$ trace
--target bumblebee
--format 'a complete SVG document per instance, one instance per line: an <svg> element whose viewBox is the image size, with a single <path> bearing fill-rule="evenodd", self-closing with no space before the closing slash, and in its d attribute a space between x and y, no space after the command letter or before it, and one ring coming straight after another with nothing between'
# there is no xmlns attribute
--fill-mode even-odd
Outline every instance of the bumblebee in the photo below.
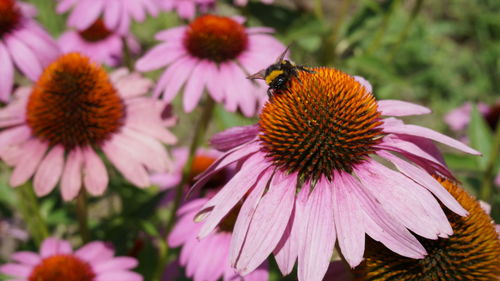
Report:
<svg viewBox="0 0 500 281"><path fill-rule="evenodd" d="M297 78L299 82L301 82L298 76L298 71L304 71L310 73L315 73L314 71L306 69L305 66L297 65L291 61L284 59L284 57L288 50L288 47L278 58L275 63L264 69L254 74L246 77L249 79L263 79L269 87L267 92L270 97L275 90L287 90L288 85L288 81L293 77Z"/></svg>

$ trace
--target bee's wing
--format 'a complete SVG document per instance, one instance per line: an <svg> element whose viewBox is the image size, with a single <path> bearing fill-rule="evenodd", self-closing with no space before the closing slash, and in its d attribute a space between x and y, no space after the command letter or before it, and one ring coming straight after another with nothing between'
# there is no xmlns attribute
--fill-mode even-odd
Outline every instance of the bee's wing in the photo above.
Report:
<svg viewBox="0 0 500 281"><path fill-rule="evenodd" d="M248 79L254 80L255 79L265 79L265 77L266 69L263 69L258 72L253 74L246 77Z"/></svg>
<svg viewBox="0 0 500 281"><path fill-rule="evenodd" d="M289 50L291 44L289 45L288 45L284 51L282 53L277 59L275 62L275 64L278 64L282 62L280 61L282 61Z"/></svg>

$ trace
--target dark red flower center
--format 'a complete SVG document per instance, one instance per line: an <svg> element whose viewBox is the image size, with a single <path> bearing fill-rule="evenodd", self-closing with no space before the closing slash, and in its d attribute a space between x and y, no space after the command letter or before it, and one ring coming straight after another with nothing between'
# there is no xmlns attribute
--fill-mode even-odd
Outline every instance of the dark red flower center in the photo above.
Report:
<svg viewBox="0 0 500 281"><path fill-rule="evenodd" d="M184 39L184 45L191 55L199 58L211 60L218 63L236 58L240 53L246 49L248 42L248 36L243 26L231 18L212 15L207 15L196 18L188 27Z"/></svg>
<svg viewBox="0 0 500 281"><path fill-rule="evenodd" d="M272 96L262 110L259 123L261 132L259 136L267 156L278 166L287 171L297 172L305 179L318 179L321 174L331 179L334 170L352 171L353 166L362 162L375 150L374 145L378 144L383 134L380 128L381 122L377 104L372 94L352 77L342 72L332 68L311 68L316 73L310 73L303 71L298 71L298 79L294 77L288 81L287 89L274 91Z"/></svg>
<svg viewBox="0 0 500 281"><path fill-rule="evenodd" d="M29 98L27 109L27 122L35 136L54 145L62 145L68 150L77 146L100 145L122 127L125 114L125 108L121 98L111 83L107 74L101 66L93 63L86 57L78 53L70 53L62 56L46 68L35 85Z"/></svg>
<svg viewBox="0 0 500 281"><path fill-rule="evenodd" d="M19 23L21 19L22 15L20 10L16 4L15 0L0 0L0 38L7 33L13 30Z"/></svg>
<svg viewBox="0 0 500 281"><path fill-rule="evenodd" d="M96 276L90 265L86 262L73 255L56 255L43 259L41 263L36 266L31 273L28 280L31 281L93 281Z"/></svg>
<svg viewBox="0 0 500 281"><path fill-rule="evenodd" d="M91 26L84 30L79 32L79 35L85 40L89 42L95 42L100 41L105 39L112 34L112 31L108 30L105 25L102 19L97 19Z"/></svg>
<svg viewBox="0 0 500 281"><path fill-rule="evenodd" d="M497 103L491 107L487 114L484 115L485 119L490 127L493 131L497 128L500 117L500 103Z"/></svg>

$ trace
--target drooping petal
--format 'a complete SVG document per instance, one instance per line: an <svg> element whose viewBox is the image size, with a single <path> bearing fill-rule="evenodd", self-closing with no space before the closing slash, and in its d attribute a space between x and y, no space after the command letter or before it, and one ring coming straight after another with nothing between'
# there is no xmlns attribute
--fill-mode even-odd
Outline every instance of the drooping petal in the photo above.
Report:
<svg viewBox="0 0 500 281"><path fill-rule="evenodd" d="M245 143L249 142L257 137L259 130L258 125L247 125L249 126L232 127L224 131L215 134L210 140L210 145L216 149L220 151L227 151Z"/></svg>
<svg viewBox="0 0 500 281"><path fill-rule="evenodd" d="M382 100L377 102L378 106L378 110L380 111L383 116L402 116L419 115L428 114L432 111L426 107L408 102L397 100Z"/></svg>
<svg viewBox="0 0 500 281"><path fill-rule="evenodd" d="M34 266L38 264L41 260L40 256L37 254L32 252L23 251L19 252L13 253L11 257L13 261L17 261L17 262L25 264Z"/></svg>
<svg viewBox="0 0 500 281"><path fill-rule="evenodd" d="M21 149L22 153L17 161L16 166L12 174L9 182L11 186L15 187L20 185L24 183L34 174L48 147L47 143L43 143L36 139L31 139L22 145Z"/></svg>
<svg viewBox="0 0 500 281"><path fill-rule="evenodd" d="M63 171L60 185L63 199L68 201L74 199L78 194L80 190L82 182L82 172L83 156L81 150L78 148L76 148L70 152L67 157L66 164Z"/></svg>
<svg viewBox="0 0 500 281"><path fill-rule="evenodd" d="M298 279L301 281L321 281L327 271L334 248L336 237L334 216L333 212L332 189L328 180L322 177L316 184L310 195L306 203L303 214L303 226L299 235L298 272Z"/></svg>
<svg viewBox="0 0 500 281"><path fill-rule="evenodd" d="M2 64L0 68L0 101L7 102L11 94L14 78L14 70L13 63L7 50L3 43L0 40L0 60Z"/></svg>
<svg viewBox="0 0 500 281"><path fill-rule="evenodd" d="M86 188L89 193L95 196L102 195L105 190L107 186L109 181L107 172L103 162L99 157L93 150L92 148L88 147L83 150L83 173L84 171L83 181Z"/></svg>
<svg viewBox="0 0 500 281"><path fill-rule="evenodd" d="M231 261L232 266L234 266L240 274L245 275L251 272L263 263L276 247L278 243L281 239L288 223L293 209L295 198L295 187L297 183L297 174L290 174L290 175L277 171L271 180L268 192L263 196L258 204L252 217L247 232L246 239L237 258Z"/></svg>
<svg viewBox="0 0 500 281"><path fill-rule="evenodd" d="M6 36L5 42L10 52L11 57L17 66L27 77L33 81L37 80L42 71L42 67L38 59L33 52L24 42L20 41L15 38L11 36Z"/></svg>

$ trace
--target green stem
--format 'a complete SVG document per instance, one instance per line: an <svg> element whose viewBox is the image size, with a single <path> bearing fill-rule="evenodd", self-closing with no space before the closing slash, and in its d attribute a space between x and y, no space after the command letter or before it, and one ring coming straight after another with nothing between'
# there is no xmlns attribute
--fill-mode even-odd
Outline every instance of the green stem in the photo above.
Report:
<svg viewBox="0 0 500 281"><path fill-rule="evenodd" d="M384 37L386 31L389 23L389 21L393 13L396 9L395 9L398 5L400 1L394 1L391 5L388 12L383 16L382 22L375 33L374 38L368 49L365 53L369 54L373 53L379 47L383 37Z"/></svg>
<svg viewBox="0 0 500 281"><path fill-rule="evenodd" d="M122 38L124 53L123 61L125 66L131 71L134 69L133 64L132 57L131 59L131 54L130 50L129 45L126 38L124 37L122 37Z"/></svg>
<svg viewBox="0 0 500 281"><path fill-rule="evenodd" d="M199 147L200 143L204 136L212 116L215 103L210 97L205 102L201 116L195 128L194 135L190 144L188 157L182 173L182 179L181 181L175 190L175 198L173 202L173 206L168 218L165 232L167 236L171 232L176 220L176 214L182 200L184 188L189 181L194 160L197 148ZM166 239L161 239L158 246L159 252L158 265L156 269L155 275L153 280L160 281L163 273L164 268L168 260L169 247L165 240Z"/></svg>
<svg viewBox="0 0 500 281"><path fill-rule="evenodd" d="M335 50L337 43L342 24L347 14L348 10L351 5L351 0L343 0L341 5L340 10L333 25L332 30L330 34L326 39L323 45L323 64L326 65L330 64L334 64L336 59Z"/></svg>
<svg viewBox="0 0 500 281"><path fill-rule="evenodd" d="M24 221L26 222L28 230L33 238L37 246L39 246L43 240L49 236L49 232L42 215L40 212L40 209L36 195L35 195L30 181L21 186L17 187L17 195L19 204L19 208Z"/></svg>
<svg viewBox="0 0 500 281"><path fill-rule="evenodd" d="M494 175L496 163L500 154L500 122L498 122L495 131L496 131L494 139L492 146L491 153L489 156L489 160L486 167L482 180L482 184L480 192L480 198L485 201L490 201L492 197Z"/></svg>
<svg viewBox="0 0 500 281"><path fill-rule="evenodd" d="M390 52L388 60L392 61L396 54L402 42L404 42L411 28L411 27L420 11L423 5L424 0L416 0L416 2L412 9L410 17L406 23L396 42L393 47L391 52Z"/></svg>
<svg viewBox="0 0 500 281"><path fill-rule="evenodd" d="M77 218L79 226L80 235L81 239L84 244L90 241L90 237L88 225L88 211L87 198L85 190L81 190L76 200L76 208Z"/></svg>
<svg viewBox="0 0 500 281"><path fill-rule="evenodd" d="M324 19L323 6L322 0L315 0L314 11L317 18L321 21L325 20Z"/></svg>

